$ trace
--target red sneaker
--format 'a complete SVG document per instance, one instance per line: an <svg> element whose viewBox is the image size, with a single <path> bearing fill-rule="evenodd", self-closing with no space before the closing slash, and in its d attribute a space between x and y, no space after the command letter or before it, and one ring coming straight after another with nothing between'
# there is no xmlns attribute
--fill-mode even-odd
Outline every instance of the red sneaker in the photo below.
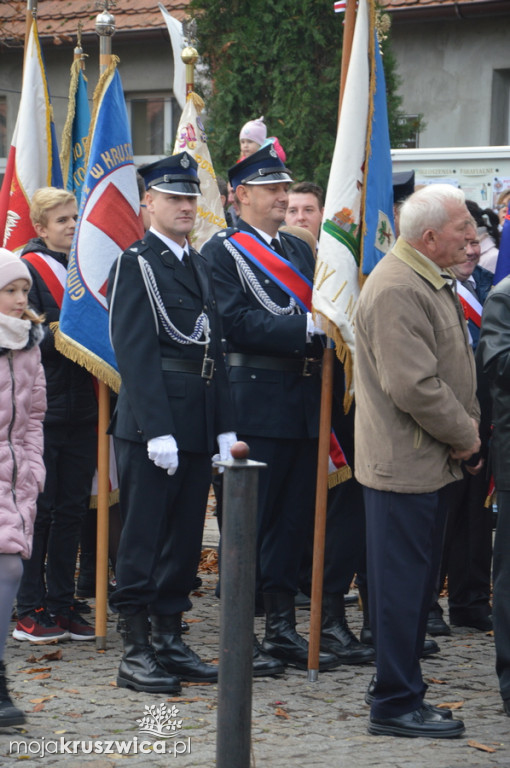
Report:
<svg viewBox="0 0 510 768"><path fill-rule="evenodd" d="M66 631L73 640L95 640L95 631L93 626L88 622L71 606L52 617L56 623L62 630Z"/></svg>
<svg viewBox="0 0 510 768"><path fill-rule="evenodd" d="M52 619L46 609L41 607L30 612L26 615L18 619L16 626L13 632L13 638L17 640L27 640L33 643L42 643L68 639L70 634L63 628L57 625Z"/></svg>

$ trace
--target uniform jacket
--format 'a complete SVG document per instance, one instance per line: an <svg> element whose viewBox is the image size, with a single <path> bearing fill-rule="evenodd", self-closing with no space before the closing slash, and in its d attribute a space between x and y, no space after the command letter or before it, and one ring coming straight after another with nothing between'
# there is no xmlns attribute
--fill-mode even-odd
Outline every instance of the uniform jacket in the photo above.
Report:
<svg viewBox="0 0 510 768"><path fill-rule="evenodd" d="M45 334L41 346L41 355L47 383L47 398L48 406L45 424L50 425L97 422L97 400L94 393L92 376L86 369L63 355L55 348L53 332L49 328L50 324L59 320L60 310L49 289L38 272L30 263L25 262L32 276L33 283L29 295L29 303L39 315L45 315ZM67 258L65 254L49 250L39 237L30 241L23 251L23 255L32 252L42 253L50 256L67 268Z"/></svg>
<svg viewBox="0 0 510 768"><path fill-rule="evenodd" d="M135 243L120 256L120 263L113 265L108 284L108 301L110 305L111 337L122 381L117 404L110 430L117 437L141 443L157 436L174 435L179 449L192 452L211 453L216 452L216 436L235 429L232 406L221 346L221 328L210 274L205 258L190 248L191 267L182 265L177 258L155 234L148 231L143 239ZM211 328L211 342L207 355L215 361L214 377L209 380L196 374L162 370L162 359L203 361L205 347L194 344L185 345L171 339L155 318L138 261L139 254L151 265L168 317L179 331L189 336L202 309L208 315ZM117 274L117 281L113 301L112 294Z"/></svg>
<svg viewBox="0 0 510 768"><path fill-rule="evenodd" d="M307 344L306 314L282 316L272 314L257 301L250 289L241 284L235 261L223 245L225 236L234 233L236 229L230 229L213 236L201 249L211 264L228 351L281 358L302 359L306 356L319 358L322 353L322 346L316 338L314 345ZM288 371L268 370L232 365L228 370L234 401L238 434L251 436L285 438L318 437L320 397L320 377L318 372L309 377ZM286 257L309 279L313 280L315 261L307 243L292 235L280 232ZM289 296L263 272L250 263L251 268L270 298L284 308L289 304ZM256 231L240 218L237 228L259 237Z"/></svg>
<svg viewBox="0 0 510 768"><path fill-rule="evenodd" d="M37 495L44 487L45 473L43 458L43 433L42 424L46 407L45 382L39 346L42 336L40 326L32 325L27 345L23 350L11 350L4 347L2 327L0 318L0 492L1 496L0 513L0 554L19 554L27 560L31 554Z"/></svg>
<svg viewBox="0 0 510 768"><path fill-rule="evenodd" d="M374 489L407 493L423 493L432 492L463 476L458 462L450 460L449 449L467 450L475 443L476 433L471 417L478 417L474 360L460 303L447 283L427 260L400 237L392 251L381 260L369 277L361 293L356 315L355 391L356 395L355 437L356 475L361 483Z"/></svg>
<svg viewBox="0 0 510 768"><path fill-rule="evenodd" d="M481 333L476 355L480 399L484 416L481 428L482 439L489 434L492 420L493 428L490 451L493 472L497 489L506 491L510 490L510 276L498 283L486 300L483 311ZM484 405L488 405L486 417Z"/></svg>

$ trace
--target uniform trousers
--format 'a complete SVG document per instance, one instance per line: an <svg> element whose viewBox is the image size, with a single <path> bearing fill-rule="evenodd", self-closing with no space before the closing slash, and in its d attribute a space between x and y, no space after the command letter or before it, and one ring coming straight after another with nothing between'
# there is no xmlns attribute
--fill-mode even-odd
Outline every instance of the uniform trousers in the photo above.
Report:
<svg viewBox="0 0 510 768"><path fill-rule="evenodd" d="M268 438L238 435L239 439L247 442L250 447L250 458L267 464L267 468L260 469L259 476L257 527L257 591L264 593L282 592L296 594L299 587L299 571L314 509L317 460L317 439L310 438L294 439Z"/></svg>
<svg viewBox="0 0 510 768"><path fill-rule="evenodd" d="M385 718L399 716L420 708L426 689L421 673L420 660L426 632L426 622L440 563L443 536L448 504L449 492L448 486L432 493L410 494L376 490L364 487L367 528L367 556L369 607L376 652L377 681L372 708L372 717Z"/></svg>
<svg viewBox="0 0 510 768"><path fill-rule="evenodd" d="M510 700L510 491L497 490L498 515L493 554L493 608L492 612L496 653L496 669L498 676L501 695L504 700Z"/></svg>
<svg viewBox="0 0 510 768"><path fill-rule="evenodd" d="M192 589L200 557L204 522L211 479L211 457L207 454L179 451L179 464L176 473L171 476L147 457L147 444L114 438L118 471L122 528L116 566L117 587L109 600L113 608L126 615L131 615L147 608L151 614L163 616L173 615L191 609L191 603L188 596Z"/></svg>
<svg viewBox="0 0 510 768"><path fill-rule="evenodd" d="M440 579L441 589L448 574L449 615L452 622L457 621L462 624L464 620L485 618L491 614L490 599L492 546L492 509L485 506L489 482L484 471L474 476L463 469L464 476L462 480L451 484L451 501L447 520L444 540Z"/></svg>

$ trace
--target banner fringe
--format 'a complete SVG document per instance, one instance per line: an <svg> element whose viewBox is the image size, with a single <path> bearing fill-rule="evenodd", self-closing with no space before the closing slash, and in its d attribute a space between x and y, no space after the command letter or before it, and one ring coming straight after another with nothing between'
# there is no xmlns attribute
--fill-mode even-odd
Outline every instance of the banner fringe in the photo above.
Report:
<svg viewBox="0 0 510 768"><path fill-rule="evenodd" d="M333 472L328 475L328 490L352 478L352 471L350 466L346 465L346 466L340 468Z"/></svg>
<svg viewBox="0 0 510 768"><path fill-rule="evenodd" d="M320 326L326 335L334 340L336 356L343 365L344 369L345 379L344 411L347 415L352 405L354 396L353 389L353 363L351 350L342 337L340 329L328 317L318 310L313 309L313 319L320 318Z"/></svg>
<svg viewBox="0 0 510 768"><path fill-rule="evenodd" d="M119 391L121 382L120 375L115 369L99 357L62 332L59 327L59 322L50 323L50 328L54 334L56 348L64 355L88 370L90 373L103 382L115 392Z"/></svg>
<svg viewBox="0 0 510 768"><path fill-rule="evenodd" d="M68 110L66 120L62 134L60 160L64 182L66 184L68 175L72 148L72 130L76 106L76 93L78 85L79 74L81 70L81 61L77 60L72 63L70 70L71 74L68 99Z"/></svg>
<svg viewBox="0 0 510 768"><path fill-rule="evenodd" d="M112 506L119 502L119 489L115 489L114 491L109 492L108 502L108 506ZM91 495L89 503L89 509L97 509L98 505L98 495Z"/></svg>

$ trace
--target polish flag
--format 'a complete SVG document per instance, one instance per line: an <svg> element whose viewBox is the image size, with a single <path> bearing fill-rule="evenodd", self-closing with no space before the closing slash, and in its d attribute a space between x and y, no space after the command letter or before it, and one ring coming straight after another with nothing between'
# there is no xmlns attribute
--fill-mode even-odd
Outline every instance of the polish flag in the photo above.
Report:
<svg viewBox="0 0 510 768"><path fill-rule="evenodd" d="M0 194L0 244L12 251L20 251L35 234L29 215L30 198L39 187L50 186L63 187L52 115L52 110L35 19L32 23L25 55L21 97L17 120L8 157L5 174Z"/></svg>

